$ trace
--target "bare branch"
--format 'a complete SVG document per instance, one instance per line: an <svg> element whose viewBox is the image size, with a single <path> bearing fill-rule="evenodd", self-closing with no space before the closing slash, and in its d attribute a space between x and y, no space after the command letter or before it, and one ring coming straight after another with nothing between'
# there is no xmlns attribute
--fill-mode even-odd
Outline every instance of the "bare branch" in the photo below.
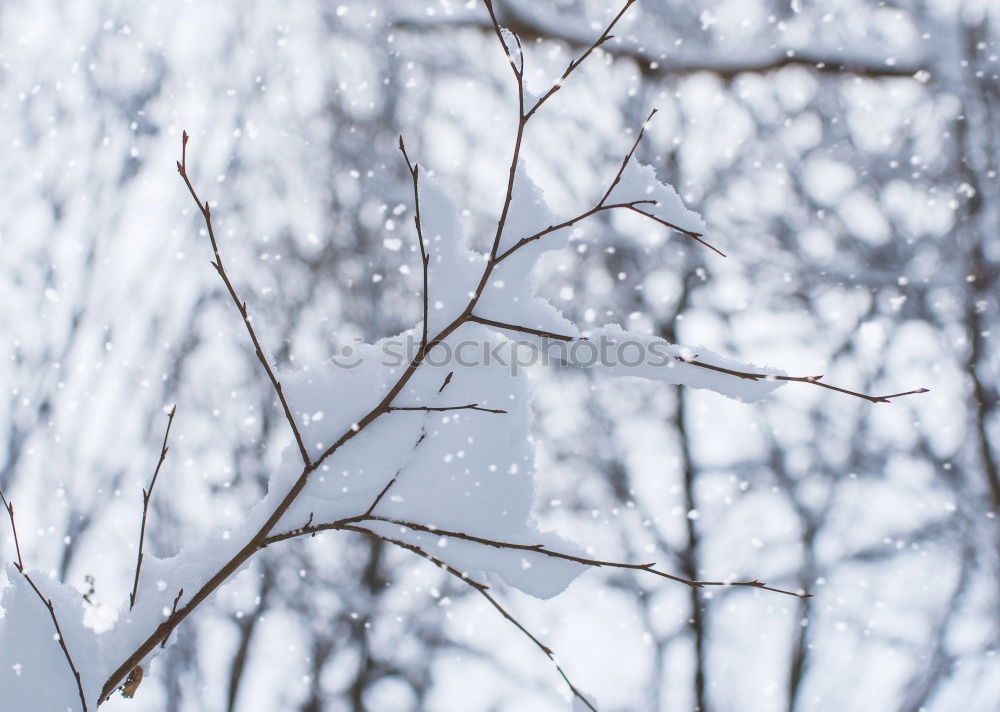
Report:
<svg viewBox="0 0 1000 712"><path fill-rule="evenodd" d="M549 550L542 544L520 544L500 541L445 529L377 516L370 516L369 519L388 523L409 529L445 537L465 540L494 548L527 551L551 557L575 562L587 566L598 568L603 567L644 571L695 588L708 586L743 587L759 588L799 598L809 598L811 594L770 587L755 579L747 581L714 581L692 580L655 569L655 563L637 564L600 560Z"/></svg>
<svg viewBox="0 0 1000 712"><path fill-rule="evenodd" d="M499 247L512 199L514 186L525 128L528 118L525 113L525 92L523 76L523 53L521 57L521 65L519 69L512 56L503 34L503 28L499 25L495 15L492 0L484 0L495 33L510 63L518 84L518 123L509 171L507 187L502 210L497 222L496 232L490 254L489 262L474 295L473 302L477 300L487 282L498 253Z"/></svg>
<svg viewBox="0 0 1000 712"><path fill-rule="evenodd" d="M437 536L458 539L494 548L529 552L554 558L570 561L593 568L611 568L646 572L693 588L712 587L741 587L762 589L798 598L810 598L811 594L772 587L756 579L741 581L720 581L688 579L655 568L655 563L637 564L596 559L547 549L544 544L527 544L507 542L417 523L373 515L373 505L365 514L332 522L314 525L309 523L302 527L268 537L266 545L307 535L312 536L320 532L350 530L357 525L367 522L382 522Z"/></svg>
<svg viewBox="0 0 1000 712"><path fill-rule="evenodd" d="M56 638L62 650L64 656L75 679L83 712L88 712L88 707L80 676L64 637L51 599L45 597L25 568L19 544L15 521L13 504L0 492L0 500L7 511L10 521L16 549L18 560L14 565L47 609L56 632Z"/></svg>
<svg viewBox="0 0 1000 712"><path fill-rule="evenodd" d="M567 68L561 76L546 93L542 95L527 113L525 118L530 118L547 100L559 90L568 78L588 57L595 49L612 39L611 31L636 0L628 0L619 12L612 20L601 35L576 59L570 62Z"/></svg>
<svg viewBox="0 0 1000 712"><path fill-rule="evenodd" d="M853 391L822 382L822 375L814 376L790 376L738 371L697 361L691 358L677 356L676 359L690 365L731 375L744 379L753 381L768 380L774 380L806 383L866 400L873 403L890 403L890 399L914 394L927 393L929 389L921 388L893 394L876 396Z"/></svg>
<svg viewBox="0 0 1000 712"><path fill-rule="evenodd" d="M573 341L574 337L554 333L522 326L514 325L488 319L474 315L470 315L469 321L506 330L511 330L542 337L551 338L562 341Z"/></svg>
<svg viewBox="0 0 1000 712"><path fill-rule="evenodd" d="M296 422L283 392L282 386L266 357L250 320L245 301L240 299L224 267L215 234L208 202L202 202L189 178L186 163L186 147L189 137L185 130L182 135L182 160L177 163L177 169L203 217L211 243L215 259L212 265L219 274L240 314L255 348L255 352L275 391L294 436L304 464L308 466L311 461Z"/></svg>
<svg viewBox="0 0 1000 712"><path fill-rule="evenodd" d="M870 395L831 385L821 381L822 376L790 376L740 371L701 362L689 357L677 356L677 360L690 365L726 374L751 381L774 380L805 383L853 396L875 403L888 403L893 398L930 392L926 387L887 395ZM573 336L544 331L528 327L486 319L473 315L468 320L503 330L507 330L569 342L575 340Z"/></svg>
<svg viewBox="0 0 1000 712"><path fill-rule="evenodd" d="M422 298L423 302L421 352L427 348L428 334L429 299L428 278L429 256L426 251L425 241L422 229L419 190L419 165L411 162L407 154L402 136L399 136L399 148L402 153L412 180L415 210L414 222L419 244L423 277L423 287Z"/></svg>
<svg viewBox="0 0 1000 712"><path fill-rule="evenodd" d="M523 73L524 67L523 50L521 46L520 40L514 32L510 30L505 30L512 35L517 43L520 56L518 62L513 56L508 45L503 33L505 29L499 23L496 17L492 0L484 0L484 4L487 9L494 32L501 45L510 64L512 70L519 84L520 88L523 94Z"/></svg>
<svg viewBox="0 0 1000 712"><path fill-rule="evenodd" d="M657 205L657 200L639 200L610 204L606 203L614 189L620 182L626 168L633 156L644 136L645 127L657 112L654 108L641 126L636 139L623 160L613 180L602 197L593 208L575 217L548 227L530 236L523 238L497 257L496 262L502 261L524 246L551 233L570 226L601 212L621 208L630 210L691 238L722 256L726 255L703 239L702 234L683 228L638 208L641 205Z"/></svg>
<svg viewBox="0 0 1000 712"><path fill-rule="evenodd" d="M394 411L414 411L437 412L464 410L471 410L499 414L507 414L506 410L479 407L478 403L466 404L468 405L435 407L423 406L412 406L406 407L392 406L387 409L391 412Z"/></svg>
<svg viewBox="0 0 1000 712"><path fill-rule="evenodd" d="M533 235L523 238L497 257L496 262L501 262L526 245L547 235L578 223L600 212L618 209L634 209L635 205L650 204L656 204L651 200L638 200L630 202L596 206L585 212L575 217L554 225L549 226Z"/></svg>
<svg viewBox="0 0 1000 712"><path fill-rule="evenodd" d="M657 109L653 108L643 123L632 146L624 158L616 175L606 192L598 203L598 207L602 206L619 183L628 164L642 140L644 136L645 129L657 112Z"/></svg>
<svg viewBox="0 0 1000 712"><path fill-rule="evenodd" d="M703 239L700 233L694 232L683 228L637 208L629 205L629 209L654 221L664 226L672 229L689 237L723 257L727 257L724 253Z"/></svg>
<svg viewBox="0 0 1000 712"><path fill-rule="evenodd" d="M0 499L9 516L17 557L17 561L15 565L18 570L23 572L24 567L14 515L14 508L12 502L8 501L0 489Z"/></svg>
<svg viewBox="0 0 1000 712"><path fill-rule="evenodd" d="M593 712L597 710L570 679L565 671L557 661L553 650L542 642L503 606L489 591L489 587L430 554L420 547L401 540L379 534L366 528L352 525L344 525L343 529L367 535L395 545L412 552L441 568L479 593L509 622L514 626L538 648L544 653L554 666L575 697L579 698Z"/></svg>
<svg viewBox="0 0 1000 712"><path fill-rule="evenodd" d="M160 456L151 479L148 490L143 488L143 507L141 523L137 558L132 592L130 594L130 610L134 608L143 556L144 537L146 528L149 504L160 470L169 450L167 443L174 416L176 412L176 404L168 414L168 421L161 448Z"/></svg>

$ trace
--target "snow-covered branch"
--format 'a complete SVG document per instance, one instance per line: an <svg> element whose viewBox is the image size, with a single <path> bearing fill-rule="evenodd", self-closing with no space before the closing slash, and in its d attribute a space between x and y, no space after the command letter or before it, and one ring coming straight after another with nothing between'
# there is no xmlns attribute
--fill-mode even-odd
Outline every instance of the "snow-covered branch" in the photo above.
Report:
<svg viewBox="0 0 1000 712"><path fill-rule="evenodd" d="M460 352L469 345L489 355L511 356L515 346L502 332L518 334L574 347L632 346L667 358L658 362L582 361L569 352L568 362L612 376L631 376L714 391L744 401L756 401L788 381L811 384L878 403L925 389L876 397L825 384L817 377L791 376L611 325L586 333L538 294L536 266L543 254L567 246L572 226L601 212L629 209L718 251L702 239L707 229L701 217L687 208L675 190L634 157L646 130L643 126L606 191L593 207L569 219L557 217L527 173L522 153L529 120L595 50L612 39L612 30L636 0L630 0L545 94L535 99L524 88L526 54L516 34L499 23L491 0L484 0L489 19L517 81L517 126L501 208L487 254L476 253L466 244L457 208L443 188L410 159L402 139L398 142L412 182L415 228L422 270L421 323L400 336L420 332L419 349L397 364L383 361L385 341L363 345L353 363L324 362L279 375L265 352L246 307L224 265L210 207L195 189L187 160L188 134L183 134L177 170L202 217L217 271L245 326L258 361L274 391L293 436L262 497L235 530L210 533L169 560L146 555L143 549L149 502L167 451L171 412L155 472L144 497L133 589L110 631L98 635L82 624L77 593L69 586L54 587L59 596L46 596L24 570L15 530L19 572L48 609L85 711L121 689L130 697L175 629L255 555L277 542L325 531L352 531L404 548L439 566L480 593L552 661L580 705L596 709L556 661L553 652L511 614L483 582L493 577L540 598L555 596L588 567L642 571L695 589L708 586L755 588L802 598L810 594L767 586L758 580L704 580L667 573L654 565L593 559L553 532L540 530L533 514L535 481L530 382L504 360L465 360ZM22 701L42 693L49 709L68 707L66 688L42 684L35 671L47 671L43 660L21 677L8 673L8 640L34 618L23 609L23 587L4 596L6 615L0 622L0 682ZM432 556L428 546L443 537L450 545ZM502 427L482 413L502 415ZM13 507L3 499L13 528Z"/></svg>

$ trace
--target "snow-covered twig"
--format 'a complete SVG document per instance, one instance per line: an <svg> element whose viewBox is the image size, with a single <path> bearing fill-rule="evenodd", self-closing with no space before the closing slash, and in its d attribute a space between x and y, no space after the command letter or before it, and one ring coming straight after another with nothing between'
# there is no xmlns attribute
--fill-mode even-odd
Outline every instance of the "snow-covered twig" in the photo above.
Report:
<svg viewBox="0 0 1000 712"><path fill-rule="evenodd" d="M148 514L149 505L160 470L169 450L168 443L169 434L176 411L175 404L168 415L168 421L161 447L160 455L149 485L148 490L144 488L142 492L143 498L143 506L136 564L134 578L133 588L130 594L130 609L134 607L136 599L143 556L144 538Z"/></svg>
<svg viewBox="0 0 1000 712"><path fill-rule="evenodd" d="M13 503L7 500L2 491L0 491L0 500L7 512L10 522L18 560L14 565L46 608L48 612L56 632L55 637L59 644L75 680L83 712L88 712L88 706L83 688L81 677L66 642L52 601L43 594L25 568L19 543L15 520ZM13 615L9 610L5 615Z"/></svg>

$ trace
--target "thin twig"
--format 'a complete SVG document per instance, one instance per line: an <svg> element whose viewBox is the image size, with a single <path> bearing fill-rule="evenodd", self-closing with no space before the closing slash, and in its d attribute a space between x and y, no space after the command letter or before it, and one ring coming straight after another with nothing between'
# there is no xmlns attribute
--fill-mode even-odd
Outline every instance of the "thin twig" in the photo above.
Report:
<svg viewBox="0 0 1000 712"><path fill-rule="evenodd" d="M17 557L16 567L19 571L23 571L24 567L15 521L13 503L7 500L1 489L0 491L0 499L9 516Z"/></svg>
<svg viewBox="0 0 1000 712"><path fill-rule="evenodd" d="M863 399L873 403L889 403L891 399L914 394L928 393L930 389L922 388L886 395L869 395L821 382L822 376L791 376L741 371L705 363L688 357L676 356L677 360L686 364L723 373L751 381L774 380L804 383L813 385ZM568 342L576 340L575 337L536 329L519 325L490 320L473 315L468 320L500 329L519 332Z"/></svg>
<svg viewBox="0 0 1000 712"><path fill-rule="evenodd" d="M928 393L929 389L921 388L893 394L876 396L853 391L826 383L821 381L823 375L813 376L792 376L747 372L730 369L701 362L678 355L676 359L684 363L706 369L728 374L751 381L774 380L806 383L866 400L873 403L889 403L894 398L915 394Z"/></svg>
<svg viewBox="0 0 1000 712"><path fill-rule="evenodd" d="M83 712L88 712L88 706L83 688L80 674L76 667L62 631L52 601L44 595L26 570L22 558L16 526L13 503L7 500L0 490L0 500L7 511L10 521L18 559L14 566L24 578L47 609L56 632L56 638L62 650L64 656L75 679Z"/></svg>
<svg viewBox="0 0 1000 712"><path fill-rule="evenodd" d="M415 210L414 222L418 238L423 278L422 303L423 301L421 351L427 349L428 335L429 307L429 291L428 278L429 256L426 250L425 241L422 229L419 189L419 165L411 162L407 154L402 135L399 139L399 148L402 153L412 180Z"/></svg>
<svg viewBox="0 0 1000 712"><path fill-rule="evenodd" d="M510 63L516 79L518 88L518 123L509 171L506 191L502 209L499 217L487 267L484 272L476 291L475 302L487 282L498 253L500 244L512 201L514 185L517 172L524 132L529 117L525 114L525 91L523 75L523 56L520 70L515 62L504 38L502 29L497 20L491 0L484 0L496 35Z"/></svg>
<svg viewBox="0 0 1000 712"><path fill-rule="evenodd" d="M638 147L644 137L646 127L658 111L654 107L641 126L636 138L632 146L624 158L615 177L609 186L606 192L598 203L598 207L602 206L610 196L614 189L620 182L626 168Z"/></svg>
<svg viewBox="0 0 1000 712"><path fill-rule="evenodd" d="M521 544L492 539L452 530L374 515L371 508L365 515L323 524L312 525L269 537L268 544L306 535L313 535L323 531L342 530L367 522L381 522L432 535L462 540L494 548L530 552L554 558L570 561L593 568L613 568L646 572L693 588L712 587L733 587L756 588L799 598L809 598L811 594L772 587L756 579L741 581L719 581L690 579L666 572L655 568L655 563L640 564L596 559L547 549L544 544Z"/></svg>
<svg viewBox="0 0 1000 712"><path fill-rule="evenodd" d="M184 593L184 589L180 588L174 600L171 611L171 615L168 621L172 619L176 613L179 602ZM169 638L169 634L175 626L171 626L162 640L160 646L162 650L165 646Z"/></svg>
<svg viewBox="0 0 1000 712"><path fill-rule="evenodd" d="M499 24L495 14L492 0L484 0L484 5L486 6L494 32L500 43L510 64L512 70L523 90L523 73L524 65L523 50L521 47L520 40L513 31L507 30L516 40L520 54L520 63L516 62L511 53L503 34L503 29Z"/></svg>
<svg viewBox="0 0 1000 712"><path fill-rule="evenodd" d="M186 147L189 137L185 130L182 135L182 160L177 163L177 169L203 217L211 243L215 259L211 264L219 274L240 314L255 348L256 355L272 384L294 436L303 462L306 466L310 465L311 460L292 412L283 392L282 386L266 357L251 322L245 301L240 299L224 267L214 230L209 203L201 201L188 175L186 163Z"/></svg>
<svg viewBox="0 0 1000 712"><path fill-rule="evenodd" d="M541 106L547 100L559 90L568 78L588 57L595 49L612 39L611 31L636 0L628 0L619 12L612 20L598 39L592 44L576 59L570 62L567 68L561 76L546 93L541 96L527 113L526 118L530 118Z"/></svg>
<svg viewBox="0 0 1000 712"><path fill-rule="evenodd" d="M658 205L657 201L647 199L607 204L606 202L623 177L624 172L642 140L646 127L658 110L653 109L641 126L636 138L623 160L614 178L604 194L594 207L572 218L557 224L551 225L536 233L521 239L495 259L499 263L524 246L551 233L573 225L601 212L617 209L628 209L693 239L723 257L727 256L705 240L702 234L679 226L655 215L639 208L640 205Z"/></svg>
<svg viewBox="0 0 1000 712"><path fill-rule="evenodd" d="M489 586L472 578L416 545L377 533L366 528L352 525L345 525L343 529L367 535L395 545L412 552L429 561L461 581L479 593L509 622L514 626L538 648L542 651L551 662L571 691L573 695L583 701L592 712L598 712L590 702L572 682L563 668L556 660L553 650L542 642L523 624L508 611L489 591Z"/></svg>
<svg viewBox="0 0 1000 712"><path fill-rule="evenodd" d="M601 212L619 209L634 209L635 206L645 204L656 204L654 200L637 200L628 202L605 205L598 205L574 217L557 224L551 225L542 230L520 240L497 257L496 262L501 262L506 259L512 254L526 245L547 235L573 225Z"/></svg>
<svg viewBox="0 0 1000 712"><path fill-rule="evenodd" d="M484 318L473 314L469 316L469 321L496 328L516 331L542 337L551 338L562 341L573 341L575 337L572 337L551 332L506 323Z"/></svg>
<svg viewBox="0 0 1000 712"><path fill-rule="evenodd" d="M140 532L137 558L132 592L130 594L130 610L134 607L136 600L141 567L144 555L143 550L149 503L162 465L170 448L167 445L172 422L177 409L175 404L168 415L168 421L161 448L160 456L151 479L148 491L145 487L142 491L143 499L143 507Z"/></svg>
<svg viewBox="0 0 1000 712"><path fill-rule="evenodd" d="M520 544L490 539L456 531L399 520L370 515L369 519L388 523L413 530L450 538L455 538L499 549L528 551L551 557L575 562L587 566L598 568L604 567L643 571L695 588L710 586L758 588L799 598L808 598L812 595L768 586L756 579L745 581L720 581L692 580L655 569L655 563L636 564L594 559L547 549L544 544Z"/></svg>
<svg viewBox="0 0 1000 712"><path fill-rule="evenodd" d="M392 406L387 409L391 412L394 411L414 411L437 412L464 410L472 410L497 414L506 414L507 410L497 409L492 409L481 407L476 403L466 405L433 407L427 406L409 406L405 407L399 406Z"/></svg>
<svg viewBox="0 0 1000 712"><path fill-rule="evenodd" d="M689 237L723 257L726 257L725 253L704 240L699 233L683 228L663 219L639 209L633 206L629 206L629 209L654 221Z"/></svg>

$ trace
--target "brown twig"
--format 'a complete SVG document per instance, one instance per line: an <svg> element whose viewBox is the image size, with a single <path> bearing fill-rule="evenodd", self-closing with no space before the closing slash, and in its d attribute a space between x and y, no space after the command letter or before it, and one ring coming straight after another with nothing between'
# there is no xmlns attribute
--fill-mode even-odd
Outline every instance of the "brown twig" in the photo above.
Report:
<svg viewBox="0 0 1000 712"><path fill-rule="evenodd" d="M429 257L426 249L422 226L419 191L419 164L412 163L408 157L402 136L399 136L399 148L405 161L412 180L415 210L414 221L419 243L423 280L422 303L423 301L421 351L427 349L428 335L429 305L429 288L428 279Z"/></svg>
<svg viewBox="0 0 1000 712"><path fill-rule="evenodd" d="M224 267L214 230L209 202L202 202L189 178L186 163L186 146L190 136L184 131L182 135L182 160L176 164L178 171L203 217L210 240L215 259L211 264L217 271L224 283L230 296L238 310L254 346L256 355L272 384L294 436L304 464L308 466L311 461L297 424L283 392L282 386L274 371L269 363L252 325L245 301L240 299Z"/></svg>
<svg viewBox="0 0 1000 712"><path fill-rule="evenodd" d="M75 665L74 661L63 634L52 601L44 595L26 570L23 561L15 521L13 504L0 492L0 500L7 511L9 517L18 559L14 564L15 567L45 606L49 614L56 632L56 638L76 682L79 697L83 712L88 712L88 706L83 688L80 674Z"/></svg>
<svg viewBox="0 0 1000 712"><path fill-rule="evenodd" d="M683 234L689 237L723 257L726 257L725 253L704 240L699 233L685 229L656 216L639 209L633 206L629 206L629 209L654 221L660 224Z"/></svg>
<svg viewBox="0 0 1000 712"><path fill-rule="evenodd" d="M137 558L132 592L130 594L130 610L134 607L136 599L141 567L144 555L143 550L149 503L162 465L170 448L167 445L172 422L177 409L175 404L168 415L168 421L161 448L160 456L151 479L148 490L144 488L142 492L143 498L143 506Z"/></svg>
<svg viewBox="0 0 1000 712"><path fill-rule="evenodd" d="M822 382L822 376L791 376L741 371L705 363L690 357L676 356L677 360L689 365L718 372L753 381L772 380L806 383L866 400L873 403L889 403L891 399L914 394L928 393L930 389L922 388L892 394L875 396L849 390ZM496 328L549 338L566 342L575 341L575 337L567 335L544 331L528 327L486 319L473 315L468 320Z"/></svg>
<svg viewBox="0 0 1000 712"><path fill-rule="evenodd" d="M873 403L889 403L894 398L915 394L928 393L929 389L921 388L893 394L877 396L857 392L822 382L823 375L813 376L791 376L739 371L697 361L693 359L677 355L676 359L684 363L706 369L723 373L751 381L772 380L806 383L866 400Z"/></svg>
<svg viewBox="0 0 1000 712"><path fill-rule="evenodd" d="M474 314L469 316L469 321L496 328L516 331L542 337L551 338L562 341L573 341L574 337L559 334L537 329L515 325L484 318Z"/></svg>
<svg viewBox="0 0 1000 712"><path fill-rule="evenodd" d="M623 160L614 178L604 194L594 207L572 218L557 224L551 225L542 230L520 240L496 258L499 263L524 246L549 234L573 225L601 212L619 209L628 209L680 233L689 237L723 257L727 257L724 253L703 239L703 234L681 227L639 208L640 205L658 205L656 200L638 200L608 204L606 202L622 178L625 170L636 151L644 136L645 128L657 112L654 108L641 126L636 138Z"/></svg>
<svg viewBox="0 0 1000 712"><path fill-rule="evenodd" d="M176 596L172 605L171 614L169 620L175 616L179 602L184 593L184 589L180 588ZM162 640L160 645L161 649L165 648L170 633L174 626L171 626Z"/></svg>
<svg viewBox="0 0 1000 712"><path fill-rule="evenodd" d="M477 288L473 302L477 301L488 280L496 260L513 197L513 192L524 133L529 117L525 112L525 91L523 75L523 53L521 57L521 65L519 69L503 36L503 31L496 18L491 0L484 0L496 35L510 63L517 82L518 92L518 122L503 205L498 221L488 263Z"/></svg>
<svg viewBox="0 0 1000 712"><path fill-rule="evenodd" d="M613 38L611 31L636 0L628 0L619 12L612 20L598 39L592 44L576 59L570 62L567 68L561 76L546 93L541 96L527 113L527 118L534 114L541 106L547 100L560 89L569 76L584 62L593 51Z"/></svg>
<svg viewBox="0 0 1000 712"><path fill-rule="evenodd" d="M541 544L526 544L509 542L482 537L466 533L372 514L373 507L363 515L323 524L312 525L269 537L268 544L325 531L342 530L367 522L383 522L416 531L443 537L458 539L494 548L529 552L573 562L593 568L613 568L646 572L693 588L712 587L733 587L756 588L799 598L810 598L811 594L772 587L756 579L744 581L715 581L690 579L663 571L655 568L655 563L640 564L596 559L552 550Z"/></svg>
<svg viewBox="0 0 1000 712"><path fill-rule="evenodd" d="M19 540L16 528L13 503L7 500L1 489L0 491L0 499L9 516L17 557L16 567L19 571L23 571L23 560L19 543Z"/></svg>
<svg viewBox="0 0 1000 712"><path fill-rule="evenodd" d="M477 403L467 404L468 405L435 407L425 406L410 406L406 407L400 406L392 406L387 409L391 412L396 411L414 411L437 412L464 410L472 410L497 414L506 414L507 410L497 409L492 409L481 407Z"/></svg>
<svg viewBox="0 0 1000 712"><path fill-rule="evenodd" d="M613 180L605 193L597 204L598 207L603 206L610 196L614 189L620 182L626 168L644 137L646 127L658 111L654 107L641 126L636 138L633 144L623 160Z"/></svg>
<svg viewBox="0 0 1000 712"><path fill-rule="evenodd" d="M503 35L503 29L499 24L494 9L492 0L484 0L484 4L488 12L494 32L502 47L509 62L516 79L523 90L523 71L524 67L523 48L521 47L520 40L514 32L508 30L518 44L518 48L520 55L520 62L516 62Z"/></svg>
<svg viewBox="0 0 1000 712"><path fill-rule="evenodd" d="M600 212L618 209L635 209L634 206L644 204L656 204L651 200L639 200L628 202L596 206L574 217L557 224L551 225L536 233L521 239L497 257L495 262L500 263L512 254L526 245L556 231L572 226Z"/></svg>
<svg viewBox="0 0 1000 712"><path fill-rule="evenodd" d="M412 552L429 561L461 581L479 593L509 622L513 625L539 649L546 655L575 697L579 698L593 712L598 711L574 684L557 660L552 649L543 643L501 604L489 591L489 586L472 578L416 545L377 533L366 528L353 525L343 525L343 529L376 538Z"/></svg>

